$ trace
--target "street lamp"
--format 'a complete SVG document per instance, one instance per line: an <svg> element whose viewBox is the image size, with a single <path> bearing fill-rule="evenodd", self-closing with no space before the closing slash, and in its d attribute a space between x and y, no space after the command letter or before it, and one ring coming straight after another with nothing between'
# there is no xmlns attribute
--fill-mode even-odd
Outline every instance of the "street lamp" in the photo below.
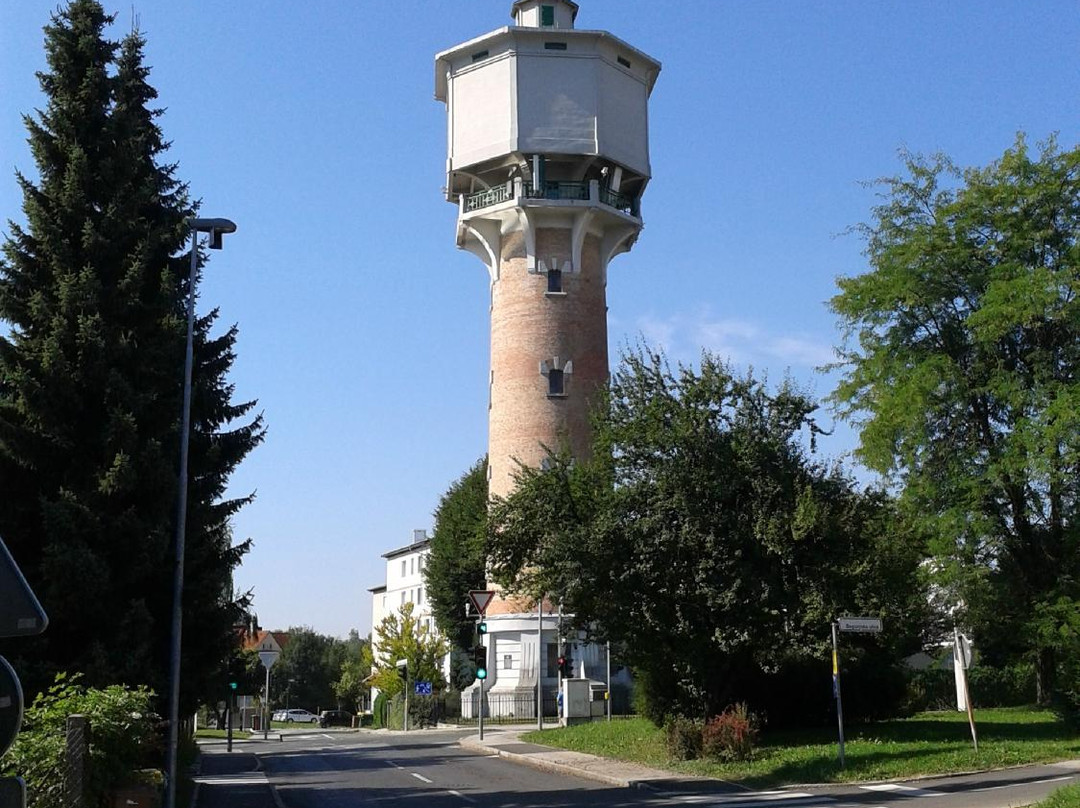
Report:
<svg viewBox="0 0 1080 808"><path fill-rule="evenodd" d="M223 234L236 232L236 224L227 219L219 218L208 219L188 218L187 223L191 233L191 253L187 302L187 324L180 450L179 478L175 548L170 677L169 729L166 808L175 808L177 775L177 758L179 711L182 605L187 504L188 464L193 355L193 340L195 293L198 253L198 233L208 233L207 245L212 249L222 249Z"/></svg>

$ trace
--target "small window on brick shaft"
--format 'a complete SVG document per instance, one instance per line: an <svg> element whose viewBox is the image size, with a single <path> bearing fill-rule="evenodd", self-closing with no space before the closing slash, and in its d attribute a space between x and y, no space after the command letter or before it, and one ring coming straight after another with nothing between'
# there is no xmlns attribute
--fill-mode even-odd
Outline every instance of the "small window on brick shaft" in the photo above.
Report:
<svg viewBox="0 0 1080 808"><path fill-rule="evenodd" d="M548 373L548 395L555 396L561 396L565 394L564 375L563 370L555 369L551 369Z"/></svg>
<svg viewBox="0 0 1080 808"><path fill-rule="evenodd" d="M550 293L558 293L563 291L562 284L562 271L558 269L550 269L547 274L547 291Z"/></svg>

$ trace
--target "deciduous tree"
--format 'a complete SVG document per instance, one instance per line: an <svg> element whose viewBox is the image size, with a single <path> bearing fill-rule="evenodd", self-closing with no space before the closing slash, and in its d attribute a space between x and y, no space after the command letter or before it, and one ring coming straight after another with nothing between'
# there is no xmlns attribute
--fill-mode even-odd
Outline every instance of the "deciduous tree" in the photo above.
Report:
<svg viewBox="0 0 1080 808"><path fill-rule="evenodd" d="M596 417L594 460L580 463L556 454L545 469L522 469L515 492L492 507L489 532L493 571L505 586L532 594L554 593L581 626L611 640L635 669L652 717L712 714L741 699L771 712L773 723L794 719L793 710L828 715L828 625L838 614L857 612L885 617L891 630L865 649L887 665L919 647L918 627L926 604L914 579L920 548L903 535L887 496L861 493L840 470L812 460L803 446L814 435L814 403L785 382L773 393L749 375L739 376L714 356L703 355L698 371L683 365L672 371L661 355L643 350L626 355L612 378L609 398Z"/></svg>
<svg viewBox="0 0 1080 808"><path fill-rule="evenodd" d="M1052 138L1034 154L1021 135L1012 147L987 167L959 170L945 157L905 157L905 174L880 181L883 199L862 231L866 238L869 272L839 280L840 292L831 302L847 333L838 364L844 375L832 398L839 410L861 428L859 457L901 489L908 512L932 532L941 581L974 629L984 658L1002 661L1024 655L1037 664L1041 699L1051 696L1056 662L1052 637L1060 602L1080 600L1078 497L1080 478L1080 149L1060 150Z"/></svg>

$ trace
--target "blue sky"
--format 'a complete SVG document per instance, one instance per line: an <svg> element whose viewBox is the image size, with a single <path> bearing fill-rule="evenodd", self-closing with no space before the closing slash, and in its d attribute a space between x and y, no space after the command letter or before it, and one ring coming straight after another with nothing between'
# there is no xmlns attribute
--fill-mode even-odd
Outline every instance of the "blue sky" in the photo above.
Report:
<svg viewBox="0 0 1080 808"><path fill-rule="evenodd" d="M509 23L510 0L273 3L146 0L135 4L174 162L209 216L228 216L240 227L207 267L200 305L221 307L223 321L241 326L234 380L239 398L257 398L269 425L268 440L233 477L234 492L257 491L258 500L235 519L236 538L253 537L256 546L236 577L239 587L255 589L256 611L266 628L306 625L334 635L371 628L368 588L383 581L382 553L410 541L412 528L429 528L441 492L485 451L488 356L488 276L476 258L454 247L455 209L440 198L445 158L444 107L433 99L435 52ZM646 228L633 251L614 260L608 277L612 354L642 335L676 359L693 361L704 347L778 379L787 373L823 397L832 387L812 369L828 359L839 336L826 304L838 277L865 270L861 241L844 229L868 218L876 193L862 182L899 171L898 151L946 152L962 165L982 165L1000 155L1022 128L1034 143L1056 131L1065 147L1078 142L1080 79L1080 6L1075 0L837 2L580 0L578 27L608 30L664 63L650 107L653 178L642 205ZM33 71L44 68L41 31L56 0L0 2L0 221L23 219L13 170L34 173L20 116L42 103ZM118 36L132 25L132 4L106 0ZM854 446L851 431L841 429L818 450L838 456Z"/></svg>

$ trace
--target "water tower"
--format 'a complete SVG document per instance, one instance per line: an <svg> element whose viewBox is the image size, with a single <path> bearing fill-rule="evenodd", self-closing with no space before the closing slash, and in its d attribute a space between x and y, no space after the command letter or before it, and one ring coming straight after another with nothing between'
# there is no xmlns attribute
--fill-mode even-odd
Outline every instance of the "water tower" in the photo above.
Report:
<svg viewBox="0 0 1080 808"><path fill-rule="evenodd" d="M436 55L436 98L446 104L448 152L445 185L446 199L457 206L456 244L481 259L490 277L491 341L489 424L489 491L500 496L512 490L517 463L540 465L548 448L568 447L575 457L587 457L590 450L589 407L608 379L606 283L608 262L633 246L643 226L641 200L651 175L648 138L648 100L661 66L657 61L606 31L575 29L578 5L570 0L517 0L511 10L513 24L469 40ZM528 606L500 599L493 611L513 614Z"/></svg>

